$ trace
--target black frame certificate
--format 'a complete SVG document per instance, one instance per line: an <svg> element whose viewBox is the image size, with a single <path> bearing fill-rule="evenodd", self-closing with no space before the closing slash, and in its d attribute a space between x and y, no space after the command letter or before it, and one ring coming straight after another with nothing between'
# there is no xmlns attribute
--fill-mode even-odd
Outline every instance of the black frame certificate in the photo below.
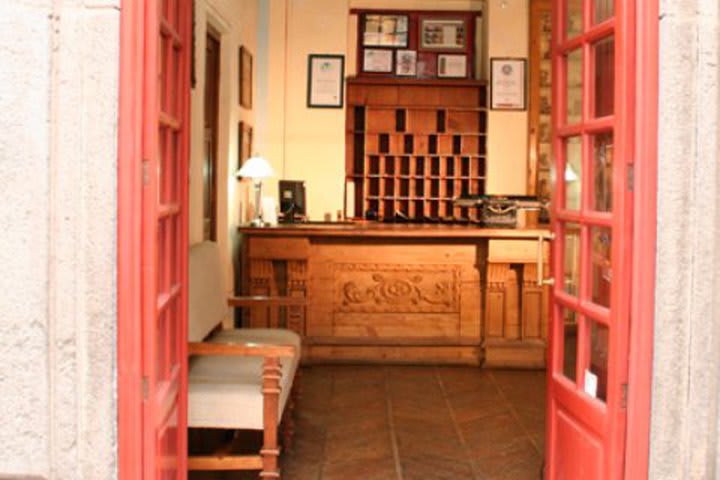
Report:
<svg viewBox="0 0 720 480"><path fill-rule="evenodd" d="M506 110L523 111L527 109L527 59L521 58L491 58L491 109L496 110Z"/></svg>
<svg viewBox="0 0 720 480"><path fill-rule="evenodd" d="M308 56L308 80L307 103L308 108L342 108L344 101L344 55L327 55L313 54Z"/></svg>

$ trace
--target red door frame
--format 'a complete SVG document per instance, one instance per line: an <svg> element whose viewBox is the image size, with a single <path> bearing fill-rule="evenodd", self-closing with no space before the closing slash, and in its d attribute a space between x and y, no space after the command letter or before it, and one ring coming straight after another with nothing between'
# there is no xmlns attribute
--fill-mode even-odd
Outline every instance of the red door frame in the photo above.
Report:
<svg viewBox="0 0 720 480"><path fill-rule="evenodd" d="M627 414L627 438L625 456L625 479L648 479L649 457L654 325L657 218L658 105L659 101L659 0L643 0L636 3L636 84L635 88L636 126L634 184L636 206L634 213L633 272L632 285L645 287L634 289L630 312L632 320L630 328Z"/></svg>
<svg viewBox="0 0 720 480"><path fill-rule="evenodd" d="M143 479L143 415L142 370L141 278L142 216L142 173L139 159L142 155L143 100L144 24L144 2L124 0L121 4L120 23L120 46L118 155L117 298L118 426L118 475L121 480Z"/></svg>
<svg viewBox="0 0 720 480"><path fill-rule="evenodd" d="M178 472L175 478L186 479L186 426L187 370L185 349L187 306L186 296L187 274L187 222L190 86L189 54L179 55L178 73L177 96L177 128L167 113L160 112L158 99L158 45L161 35L172 37L173 44L190 48L190 15L187 0L174 0L182 13L170 20L159 18L159 0L125 0L121 2L120 23L120 42L118 152L117 300L118 304L117 349L118 377L118 473L121 480L155 479L164 467ZM172 259L167 246L157 246L157 221L173 215L177 216L177 228L182 236L176 252L179 289L172 294L178 296L180 322L174 343L164 342L166 346L175 345L179 367L176 418L176 435L168 430L168 438L177 437L176 456L172 446L159 445L160 438L156 427L169 421L168 409L156 402L168 391L155 385L155 360L143 362L143 357L155 359L156 323L142 319L157 319L160 305L155 286L159 254ZM166 166L159 154L158 125L178 130L177 176L160 175ZM160 180L166 188L176 185L177 204L159 204L173 199L160 197ZM173 270L166 261L163 275L169 279ZM173 30L173 22L180 24L180 35ZM164 62L172 54L165 52ZM161 332L159 340L166 340ZM170 448L169 455L162 448Z"/></svg>
<svg viewBox="0 0 720 480"><path fill-rule="evenodd" d="M140 163L135 161L142 153L142 130L144 2L122 1L120 20L120 43L118 157L117 309L118 319L117 335L118 385L118 451L119 479L142 479L142 441L143 435L142 412L142 338L140 285L137 281L141 274L141 203L142 175ZM635 209L635 231L633 245L633 285L655 286L657 161L659 11L658 0L637 1L636 140L635 144L636 158L641 159L635 166L635 203L644 207ZM630 349L627 438L625 456L625 479L647 479L648 469L652 368L654 288L635 289L631 307L633 321L630 328Z"/></svg>

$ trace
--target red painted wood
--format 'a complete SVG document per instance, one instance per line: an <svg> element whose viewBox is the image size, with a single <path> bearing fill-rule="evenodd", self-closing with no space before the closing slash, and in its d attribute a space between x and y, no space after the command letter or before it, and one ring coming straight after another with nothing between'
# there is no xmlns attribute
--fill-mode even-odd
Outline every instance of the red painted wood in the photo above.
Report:
<svg viewBox="0 0 720 480"><path fill-rule="evenodd" d="M632 319L630 345L627 441L625 479L648 479L654 317L654 292L656 255L657 209L658 106L659 92L659 1L650 0L638 3L636 15L637 21L637 81L636 90L637 126L635 180L635 239L633 247L633 285L647 285L645 289L636 289L631 310Z"/></svg>
<svg viewBox="0 0 720 480"><path fill-rule="evenodd" d="M144 15L141 2L124 2L121 12L118 147L118 182L117 283L118 320L117 333L118 395L118 474L120 480L134 480L142 478L143 453L142 442L143 435L142 386L142 340L140 280L141 231L140 226L141 208L142 102L143 41Z"/></svg>
<svg viewBox="0 0 720 480"><path fill-rule="evenodd" d="M554 0L553 66L554 144L558 186L553 203L553 230L557 237L553 247L552 270L557 282L554 288L548 376L548 415L546 476L550 479L622 479L625 472L626 412L624 386L628 380L630 310L632 298L634 199L628 184L628 167L635 163L636 64L635 15L636 2L615 2L615 17L596 25L593 24L593 0L583 0L583 33L566 39L567 0ZM613 132L612 213L593 211L593 138L596 133ZM611 282L609 288L610 308L593 303L592 264L594 254L591 233L593 227L611 228ZM606 402L584 393L585 372L591 365L590 331L593 323L606 326L608 346L606 370L607 384L601 380L602 389L606 389ZM581 208L577 211L567 211L564 175L566 164L564 141L568 136L579 136L581 140ZM577 49L582 50L583 110L581 122L566 125L567 88L568 80L565 69L566 54ZM576 298L564 291L564 221L580 224L580 276L579 293ZM562 309L578 312L576 379L572 381L563 375L564 335ZM615 93L613 115L594 119L596 82L608 82L613 80ZM593 44L611 36L615 39L614 65L600 76L595 70Z"/></svg>
<svg viewBox="0 0 720 480"><path fill-rule="evenodd" d="M190 85L191 3L179 0L149 0L145 2L124 2L122 11L121 96L120 106L119 169L118 283L119 323L118 334L120 478L124 480L151 479L185 479L187 456L187 363L187 306L188 178Z"/></svg>

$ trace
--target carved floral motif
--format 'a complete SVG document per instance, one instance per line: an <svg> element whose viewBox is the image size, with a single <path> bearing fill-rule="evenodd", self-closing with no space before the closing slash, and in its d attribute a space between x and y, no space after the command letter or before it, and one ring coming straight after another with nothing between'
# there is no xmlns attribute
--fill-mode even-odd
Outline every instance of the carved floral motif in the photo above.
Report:
<svg viewBox="0 0 720 480"><path fill-rule="evenodd" d="M460 277L459 268L455 266L428 265L416 266L385 264L337 264L335 268L336 302L336 310L343 312L382 312L391 313L414 312L434 313L457 312L459 308Z"/></svg>

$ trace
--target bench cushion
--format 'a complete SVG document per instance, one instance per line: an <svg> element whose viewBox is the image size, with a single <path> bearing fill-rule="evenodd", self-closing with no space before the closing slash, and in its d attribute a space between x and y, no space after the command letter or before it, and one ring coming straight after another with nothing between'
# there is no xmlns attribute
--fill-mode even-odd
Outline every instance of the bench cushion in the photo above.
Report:
<svg viewBox="0 0 720 480"><path fill-rule="evenodd" d="M199 356L191 359L189 367L189 387L188 426L195 428L214 428L263 430L262 357ZM297 347L297 355L292 358L281 358L282 373L278 415L281 417L291 391L293 379L298 367L300 352L300 337L292 331L277 329L239 329L219 331L207 341L215 343L246 343L292 345Z"/></svg>

